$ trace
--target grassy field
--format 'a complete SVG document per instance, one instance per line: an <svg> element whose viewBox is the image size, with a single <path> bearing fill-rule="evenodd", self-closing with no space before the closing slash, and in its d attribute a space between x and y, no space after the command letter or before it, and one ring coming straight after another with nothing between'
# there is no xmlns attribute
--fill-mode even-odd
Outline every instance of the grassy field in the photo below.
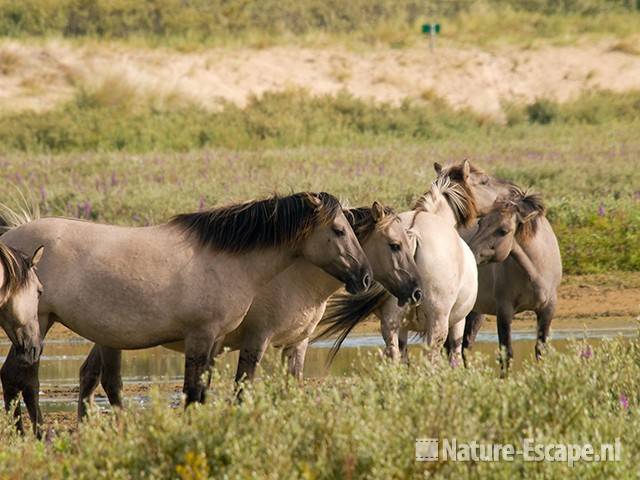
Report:
<svg viewBox="0 0 640 480"><path fill-rule="evenodd" d="M208 113L194 109L157 112L147 105L111 104L101 96L86 96L58 110L45 113L5 116L0 122L0 141L6 152L1 158L5 181L0 186L3 201L15 205L20 199L15 186L27 191L45 214L78 216L104 222L140 225L162 222L177 213L267 195L275 191L324 190L335 193L355 205L368 204L377 199L400 209L407 209L433 178L432 162L457 162L466 157L488 171L543 193L561 245L565 271L571 274L640 269L640 172L637 161L640 150L640 98L638 94L590 94L566 105L540 101L528 106L511 106L508 125L501 125L468 112L456 112L437 99L395 107L368 103L348 96L311 98L297 91L266 95L243 110L232 105L220 113Z"/></svg>
<svg viewBox="0 0 640 480"><path fill-rule="evenodd" d="M550 353L542 364L530 364L507 380L498 379L491 365L477 356L472 368L432 370L415 364L410 369L384 364L376 354L359 359L368 366L359 378L338 377L300 387L278 374L266 378L245 390L245 401L239 405L230 400L233 394L230 371L213 379L212 402L184 413L180 409L170 410L159 396L148 408L124 412L114 416L98 416L74 433L61 433L46 445L17 437L6 423L2 431L4 443L0 453L0 470L5 478L170 478L193 479L218 478L406 478L425 475L446 478L498 478L531 477L630 478L636 473L639 448L637 432L640 422L637 405L640 388L640 344L636 341L610 341L594 348L577 342L570 354ZM525 462L521 456L512 462L415 462L414 440L421 437L449 439L521 446L524 438L547 444L591 444L599 451L600 444L621 441L620 462L577 462L572 468L565 462Z"/></svg>
<svg viewBox="0 0 640 480"><path fill-rule="evenodd" d="M381 43L400 48L419 42L422 22L437 20L443 24L442 37L462 43L485 44L515 43L530 46L540 39L557 43L569 43L586 35L597 38L614 36L621 38L621 45L631 44L628 36L638 33L637 26L640 15L640 7L635 0L450 0L443 2L424 0L356 0L346 3L335 0L327 0L209 1L151 0L143 2L124 0L113 2L98 0L27 0L20 2L0 0L0 35L17 37L42 36L88 37L118 39L149 45L165 45L190 50L205 46L237 44L261 47L295 41L314 44L338 41L354 45Z"/></svg>
<svg viewBox="0 0 640 480"><path fill-rule="evenodd" d="M441 39L460 49L491 54L483 66L472 62L467 68L490 69L501 61L500 48L525 52L542 46L590 44L597 60L600 47L625 65L640 56L640 2L633 0L456 0L443 2L375 0L232 1L178 0L0 0L0 74L8 92L0 112L0 201L16 208L34 202L44 215L63 215L110 223L142 226L163 222L175 214L280 193L304 190L330 191L352 206L379 200L400 210L409 208L434 178L433 162L450 163L467 158L490 173L542 193L560 244L569 287L637 287L640 256L640 91L595 91L595 71L576 74L582 95L562 104L542 97L527 103L500 103L503 118L451 106L429 89L398 103L371 102L344 92L329 97L302 90L272 91L243 103L221 102L219 109L129 81L118 71L92 70L88 64L92 46L141 62L132 66L181 60L182 52L205 52L212 57L278 45L347 47L353 56L374 46L393 51L425 44L419 25L432 18L442 23ZM591 348L580 343L568 354L551 353L541 364L525 366L505 380L497 378L495 364L477 357L471 369L430 369L417 360L408 368L388 365L375 356L364 356L357 375L309 381L301 388L283 375L265 375L247 390L243 404L232 402L231 371L217 372L210 394L214 401L187 411L167 408L167 399L158 394L148 408L98 416L77 430L58 433L42 443L15 435L8 416L0 416L0 478L407 478L411 476L493 478L535 477L628 478L636 473L638 461L640 342L606 341ZM620 437L623 449L621 462L567 464L548 462L414 462L414 441L418 436L520 445L524 437L547 443L611 443ZM38 106L51 82L61 90L42 100L43 108L12 108L12 102ZM527 59L508 57L514 72ZM207 67L207 58L178 72ZM350 75L338 60L335 77Z"/></svg>

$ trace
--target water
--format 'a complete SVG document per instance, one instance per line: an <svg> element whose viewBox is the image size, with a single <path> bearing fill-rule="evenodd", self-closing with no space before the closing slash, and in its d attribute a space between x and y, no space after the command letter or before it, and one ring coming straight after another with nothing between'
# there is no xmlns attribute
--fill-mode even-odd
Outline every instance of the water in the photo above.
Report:
<svg viewBox="0 0 640 480"><path fill-rule="evenodd" d="M45 411L66 411L75 409L79 369L93 344L83 339L47 339L40 367L41 391L41 405ZM181 384L184 365L184 355L159 347L150 349L123 352L123 381L127 384ZM318 342L308 350L305 366L305 377L309 378L352 373L363 365L356 361L362 352L380 352L384 345L380 334L350 336L344 343L332 366L327 371L326 362L328 350L332 345L331 341ZM570 339L590 339L590 343L595 344L607 338L636 336L638 331L636 325L624 328L608 328L584 330L553 330L551 344L559 351L567 350ZM523 363L534 359L535 332L515 331L512 335L514 342L514 369L518 369ZM481 331L478 336L474 351L497 358L497 334ZM237 352L223 354L217 363L217 368L234 369L237 361ZM264 364L267 369L276 365L279 351L270 351ZM410 354L414 360L420 355L417 337L410 340ZM9 341L0 342L1 362L9 348ZM128 396L128 401L144 403L147 399L144 395L138 396ZM106 404L106 399L98 397L98 403Z"/></svg>

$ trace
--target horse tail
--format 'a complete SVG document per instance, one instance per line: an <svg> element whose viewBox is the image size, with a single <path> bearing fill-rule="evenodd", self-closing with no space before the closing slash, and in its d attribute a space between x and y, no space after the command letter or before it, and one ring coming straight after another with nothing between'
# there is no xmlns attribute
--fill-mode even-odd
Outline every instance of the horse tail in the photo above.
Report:
<svg viewBox="0 0 640 480"><path fill-rule="evenodd" d="M367 292L354 295L342 294L334 295L329 301L323 317L319 324L327 327L312 340L314 341L331 336L338 335L331 349L327 362L328 365L332 363L342 344L346 338L356 325L362 322L371 314L388 300L391 295L381 284L375 282Z"/></svg>

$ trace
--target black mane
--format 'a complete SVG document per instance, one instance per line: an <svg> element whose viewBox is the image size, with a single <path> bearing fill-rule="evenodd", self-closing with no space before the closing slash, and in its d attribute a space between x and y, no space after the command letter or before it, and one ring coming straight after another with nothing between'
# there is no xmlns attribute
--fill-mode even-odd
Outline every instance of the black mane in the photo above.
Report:
<svg viewBox="0 0 640 480"><path fill-rule="evenodd" d="M294 245L306 238L316 226L325 224L333 220L341 208L339 201L333 196L327 193L310 194L303 192L284 197L275 196L267 199L213 209L208 211L182 214L173 217L168 224L178 227L186 233L187 237L195 240L200 247L235 253L242 253L257 249L276 247L283 245ZM321 206L316 208L308 200L309 195L315 195L321 202Z"/></svg>

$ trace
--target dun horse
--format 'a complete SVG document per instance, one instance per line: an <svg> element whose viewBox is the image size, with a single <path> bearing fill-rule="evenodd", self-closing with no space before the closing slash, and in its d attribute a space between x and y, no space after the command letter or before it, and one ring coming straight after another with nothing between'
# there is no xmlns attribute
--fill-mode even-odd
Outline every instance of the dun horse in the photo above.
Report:
<svg viewBox="0 0 640 480"><path fill-rule="evenodd" d="M36 268L42 257L44 248L40 247L35 250L33 256L27 257L20 251L0 243L0 325L11 341L19 360L25 364L31 364L37 361L41 352L41 345L40 330L38 320L38 301L43 289L36 272Z"/></svg>
<svg viewBox="0 0 640 480"><path fill-rule="evenodd" d="M38 272L47 287L41 298L39 309L40 328L44 335L56 320L84 337L113 349L137 349L185 340L185 367L184 390L187 404L205 401L205 389L203 375L209 367L214 342L237 328L261 287L300 258L305 259L346 284L347 290L356 293L366 290L371 282L371 268L336 198L328 194L300 193L282 198L276 197L208 211L178 215L167 224L150 227L121 227L61 218L46 218L33 221L9 230L3 237L7 244L25 249L44 244L47 251ZM16 360L16 349L12 348L3 368L3 380L11 381L22 391L34 425L42 420L39 413L37 367L26 371Z"/></svg>
<svg viewBox="0 0 640 480"><path fill-rule="evenodd" d="M472 223L476 217L476 209L473 196L463 183L455 183L444 177L436 180L429 191L418 200L413 210L400 215L406 227L410 229L417 238L416 262L422 281L424 297L421 305L408 311L395 303L388 292L378 285L366 293L349 298L341 295L335 297L330 303L322 323L328 326L320 336L340 334L333 348L334 355L352 328L373 312L379 317L388 356L398 360L407 340L408 330L422 332L425 346L429 348L431 361L435 360L448 334L452 342L450 361L456 363L460 355L466 315L471 311L476 299L478 277L476 263L472 252L456 231L456 227Z"/></svg>
<svg viewBox="0 0 640 480"><path fill-rule="evenodd" d="M240 351L236 380L252 379L256 368L269 344L279 347L284 347L283 356L289 359L289 372L301 380L308 340L315 329L324 312L327 299L341 286L337 280L303 259L299 260L264 286L254 300L248 313L238 328L226 336L215 346L218 351L222 348ZM422 296L417 269L413 259L414 247L399 219L391 210L375 202L371 208L356 208L345 210L345 214L353 229L373 269L374 278L398 298L402 304L419 302ZM90 399L101 378L109 399L117 406L121 405L120 391L109 390L115 385L122 385L119 370L121 351L95 345L81 369L79 413L80 419L85 413L85 402ZM184 351L184 341L167 347Z"/></svg>
<svg viewBox="0 0 640 480"><path fill-rule="evenodd" d="M544 214L544 209L538 197L528 196L513 184L492 177L471 165L466 175L462 173L469 164L466 160L462 164L444 168L434 163L437 175L467 186L474 196L480 214L485 215L493 211L493 216L483 224L487 232L494 231L513 234L513 221L518 223L510 256L501 263L487 265L479 267L479 285L478 300L472 312L467 318L463 348L471 348L483 319L483 314L496 314L500 347L506 350L507 360L503 366L507 367L513 355L511 340L511 324L514 314L532 309L537 315L537 340L535 348L536 357L540 358L545 347L557 300L557 291L562 275L562 265L558 243L552 228ZM498 198L510 199L511 205L503 208L495 203ZM502 229L491 228L489 224L496 225L504 222L506 227Z"/></svg>

